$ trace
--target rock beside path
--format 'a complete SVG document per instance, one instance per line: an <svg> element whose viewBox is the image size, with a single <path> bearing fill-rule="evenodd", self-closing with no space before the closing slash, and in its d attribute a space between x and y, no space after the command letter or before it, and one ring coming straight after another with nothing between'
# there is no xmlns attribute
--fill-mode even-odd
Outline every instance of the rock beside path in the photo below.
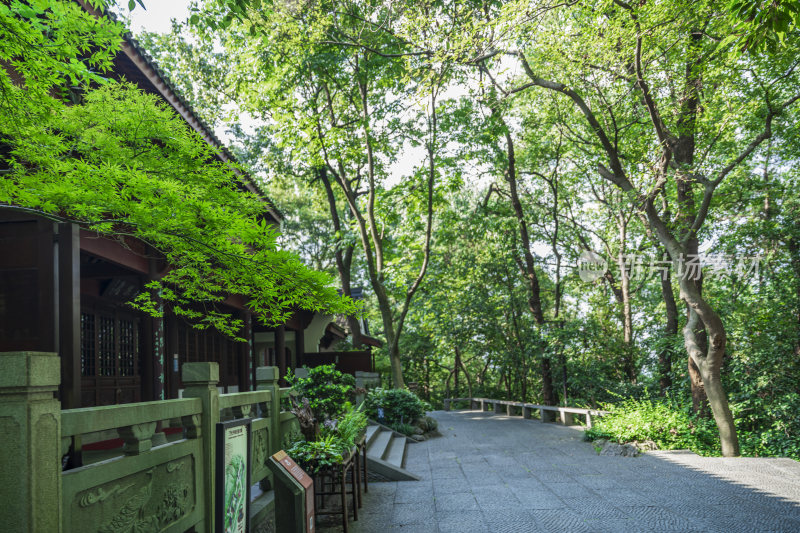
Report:
<svg viewBox="0 0 800 533"><path fill-rule="evenodd" d="M629 444L619 444L612 442L606 442L598 454L602 456L612 456L635 457L639 456L639 450L636 446Z"/></svg>

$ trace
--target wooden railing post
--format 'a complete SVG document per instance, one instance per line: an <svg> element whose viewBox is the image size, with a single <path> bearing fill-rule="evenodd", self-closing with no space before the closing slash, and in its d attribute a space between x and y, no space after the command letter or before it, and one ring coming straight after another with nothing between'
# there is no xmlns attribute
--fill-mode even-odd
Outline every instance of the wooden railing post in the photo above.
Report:
<svg viewBox="0 0 800 533"><path fill-rule="evenodd" d="M268 390L272 393L268 411L265 415L270 421L269 429L270 441L270 455L279 452L281 445L280 426L281 394L279 384L279 371L278 367L270 366L265 366L256 368L256 390Z"/></svg>
<svg viewBox="0 0 800 533"><path fill-rule="evenodd" d="M60 383L60 359L56 353L34 352L0 352L0 443L0 523L3 531L38 532L61 532L62 499L61 492L60 402L53 397Z"/></svg>
<svg viewBox="0 0 800 533"><path fill-rule="evenodd" d="M219 377L218 363L213 362L185 363L182 367L181 379L186 387L183 394L183 398L199 398L202 402L202 409L200 429L200 436L203 446L203 463L204 497L201 504L205 506L205 523L199 526L197 530L206 533L213 533L215 528L216 450L216 425L219 421L219 394L217 388Z"/></svg>

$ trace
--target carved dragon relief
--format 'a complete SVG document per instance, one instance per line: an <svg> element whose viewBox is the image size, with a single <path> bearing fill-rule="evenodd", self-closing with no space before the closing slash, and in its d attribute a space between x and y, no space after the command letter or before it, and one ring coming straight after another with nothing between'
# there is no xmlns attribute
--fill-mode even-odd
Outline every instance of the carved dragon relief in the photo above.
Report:
<svg viewBox="0 0 800 533"><path fill-rule="evenodd" d="M144 516L144 508L151 498L153 477L154 468L145 473L149 476L149 480L145 486L139 489L139 491L123 505L119 512L108 522L99 529L99 533L149 533L158 530L157 518L154 516Z"/></svg>
<svg viewBox="0 0 800 533"><path fill-rule="evenodd" d="M182 469L184 465L184 463L181 459L177 461L173 461L169 463L167 463L166 468L167 473L171 473L176 471Z"/></svg>
<svg viewBox="0 0 800 533"><path fill-rule="evenodd" d="M166 485L157 500L153 500L156 467L144 472L148 482L130 497L122 502L118 512L98 529L98 533L151 533L159 531L188 514L194 506L194 494L190 484L179 480ZM95 491L88 492L79 498L79 503L83 508L98 502L102 503L112 496L122 494L138 483L134 482L126 485L118 484L110 489L99 488ZM182 469L184 462L179 460L164 465L164 472L171 473Z"/></svg>
<svg viewBox="0 0 800 533"><path fill-rule="evenodd" d="M136 483L132 483L123 487L122 485L118 484L107 491L102 488L98 488L96 492L87 492L79 499L79 505L84 508L105 500L109 497L115 494L120 494L126 491Z"/></svg>

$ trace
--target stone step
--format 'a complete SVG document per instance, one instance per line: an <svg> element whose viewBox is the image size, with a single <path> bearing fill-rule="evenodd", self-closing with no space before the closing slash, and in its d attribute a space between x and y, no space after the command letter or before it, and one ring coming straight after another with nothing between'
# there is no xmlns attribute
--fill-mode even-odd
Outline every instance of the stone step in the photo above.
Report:
<svg viewBox="0 0 800 533"><path fill-rule="evenodd" d="M376 425L369 425L366 429L366 443L368 447L377 435L380 429L380 427Z"/></svg>
<svg viewBox="0 0 800 533"><path fill-rule="evenodd" d="M389 463L401 468L403 467L406 445L406 438L404 437L393 436L387 450L384 455L383 459Z"/></svg>
<svg viewBox="0 0 800 533"><path fill-rule="evenodd" d="M367 449L367 455L370 456L381 459L383 458L390 444L392 437L392 433L388 431L380 430L379 431L370 444Z"/></svg>
<svg viewBox="0 0 800 533"><path fill-rule="evenodd" d="M406 453L406 446L409 442L406 437L386 426L370 420L370 424L367 428L367 461L369 470L388 480L398 481L413 480L421 479L403 468ZM388 459L395 461L390 463Z"/></svg>

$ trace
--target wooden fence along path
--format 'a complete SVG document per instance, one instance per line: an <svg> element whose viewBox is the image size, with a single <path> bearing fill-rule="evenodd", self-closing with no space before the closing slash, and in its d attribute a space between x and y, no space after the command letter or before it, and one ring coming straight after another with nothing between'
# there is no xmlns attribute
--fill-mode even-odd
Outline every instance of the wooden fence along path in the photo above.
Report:
<svg viewBox="0 0 800 533"><path fill-rule="evenodd" d="M280 399L289 391L278 386L278 368L262 366L256 370L257 391L219 395L217 388L219 372L217 363L185 363L181 370L185 389L182 399L68 410L62 411L54 396L60 381L60 358L54 353L14 352L0 354L0 440L0 521L5 531L64 532L97 531L101 533L140 531L183 532L193 527L197 532L210 533L215 530L216 495L217 423L229 419L250 418L251 484L261 483L264 492L250 504L251 525L259 524L274 511L268 465L268 458L299 435L299 425L293 414L281 411ZM82 435L114 431L124 443L119 456L62 471L62 458L80 456ZM170 428L177 438L170 442L155 431L159 423Z"/></svg>
<svg viewBox="0 0 800 533"><path fill-rule="evenodd" d="M503 412L504 405L507 416L512 416L515 409L519 409L523 418L530 419L533 410L539 410L541 422L556 422L556 415L564 425L575 425L574 419L575 415L583 416L585 420L585 427L592 428L592 416L602 416L609 413L606 411L569 407L549 406L504 400L500 400L484 398L446 398L444 402L444 411L450 411L453 402L469 402L470 409L485 411L492 405L495 413L499 414Z"/></svg>

